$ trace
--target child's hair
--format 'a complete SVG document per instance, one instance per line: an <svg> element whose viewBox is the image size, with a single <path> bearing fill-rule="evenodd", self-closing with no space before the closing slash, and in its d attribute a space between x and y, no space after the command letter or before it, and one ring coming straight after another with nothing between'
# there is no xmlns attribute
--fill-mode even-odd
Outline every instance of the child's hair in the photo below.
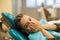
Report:
<svg viewBox="0 0 60 40"><path fill-rule="evenodd" d="M16 29L20 32L27 37L28 35L23 29L21 23L20 24L21 18L22 18L24 14L18 14L15 19L14 22L15 20Z"/></svg>
<svg viewBox="0 0 60 40"><path fill-rule="evenodd" d="M21 22L20 24L21 19L23 16L23 14L18 14L15 19L14 22L15 20L15 24L16 28L21 29L22 29L21 26L22 28Z"/></svg>

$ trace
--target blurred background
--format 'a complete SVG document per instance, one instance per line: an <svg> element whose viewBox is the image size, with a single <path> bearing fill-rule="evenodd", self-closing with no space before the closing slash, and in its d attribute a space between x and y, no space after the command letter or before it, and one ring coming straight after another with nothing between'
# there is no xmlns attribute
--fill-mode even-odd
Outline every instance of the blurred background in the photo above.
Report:
<svg viewBox="0 0 60 40"><path fill-rule="evenodd" d="M60 19L60 0L0 0L0 18L3 17L1 15L2 12L8 12L14 15L15 16L20 13L26 14L28 15L35 18L35 19L40 20L40 19L44 19L49 21L51 21L51 20L57 20ZM44 9L42 10L42 8L44 6L47 9L47 11L44 11ZM42 5L44 5L42 6ZM46 13L48 13L46 14ZM1 36L1 35L0 35Z"/></svg>
<svg viewBox="0 0 60 40"><path fill-rule="evenodd" d="M56 18L54 17L59 18L60 18L60 0L0 0L0 15L2 11L3 12L9 12L14 15L18 14L19 13L23 13L33 17L37 19L38 20L40 20L41 16L41 14L44 14L42 13L41 12L41 4L44 3L44 4L50 13L52 18ZM44 17L45 16L41 17L44 18ZM31 16L31 14L32 14L32 15Z"/></svg>
<svg viewBox="0 0 60 40"><path fill-rule="evenodd" d="M35 18L39 20L41 17L41 16L42 12L41 14L39 10L41 7L41 3L45 3L44 4L47 8L51 15L51 17L53 17L60 18L60 0L0 0L0 15L2 11L3 12L9 12L14 15L18 14L19 13L24 13ZM31 16L31 14L32 14L32 15Z"/></svg>

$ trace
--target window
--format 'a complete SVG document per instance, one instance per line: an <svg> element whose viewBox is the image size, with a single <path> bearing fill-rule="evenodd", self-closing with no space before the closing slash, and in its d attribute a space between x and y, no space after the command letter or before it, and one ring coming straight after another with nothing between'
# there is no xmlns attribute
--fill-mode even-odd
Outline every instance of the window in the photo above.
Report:
<svg viewBox="0 0 60 40"><path fill-rule="evenodd" d="M46 5L49 6L54 5L54 0L46 0Z"/></svg>
<svg viewBox="0 0 60 40"><path fill-rule="evenodd" d="M18 0L18 7L22 7L22 0Z"/></svg>
<svg viewBox="0 0 60 40"><path fill-rule="evenodd" d="M29 7L35 7L35 0L26 0L26 6Z"/></svg>
<svg viewBox="0 0 60 40"><path fill-rule="evenodd" d="M41 6L41 3L45 3L45 0L37 0L36 4L37 2L37 6Z"/></svg>
<svg viewBox="0 0 60 40"><path fill-rule="evenodd" d="M26 7L33 7L40 6L42 2L45 3L45 0L26 0Z"/></svg>
<svg viewBox="0 0 60 40"><path fill-rule="evenodd" d="M56 0L56 4L60 4L60 0Z"/></svg>
<svg viewBox="0 0 60 40"><path fill-rule="evenodd" d="M47 7L48 5L48 7L56 4L60 4L60 0L26 0L26 7L32 7L41 6L41 3L44 3Z"/></svg>

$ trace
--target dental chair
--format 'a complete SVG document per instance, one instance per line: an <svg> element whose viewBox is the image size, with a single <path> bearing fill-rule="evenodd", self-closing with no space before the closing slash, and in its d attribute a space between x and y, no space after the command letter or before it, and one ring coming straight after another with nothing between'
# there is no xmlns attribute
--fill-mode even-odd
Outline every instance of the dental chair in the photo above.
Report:
<svg viewBox="0 0 60 40"><path fill-rule="evenodd" d="M44 36L42 36L44 35L40 32L28 33L29 35L27 37L21 33L22 32L17 31L14 20L15 17L11 14L7 12L3 12L2 15L2 19L5 21L2 23L5 23L9 29L8 32L15 40L48 40L49 39ZM53 35L59 40L60 38L60 33L54 32L56 31L48 30L48 32L49 32ZM43 20L38 21L41 22L43 24L47 24L47 22ZM28 39L28 38L29 38L30 39Z"/></svg>

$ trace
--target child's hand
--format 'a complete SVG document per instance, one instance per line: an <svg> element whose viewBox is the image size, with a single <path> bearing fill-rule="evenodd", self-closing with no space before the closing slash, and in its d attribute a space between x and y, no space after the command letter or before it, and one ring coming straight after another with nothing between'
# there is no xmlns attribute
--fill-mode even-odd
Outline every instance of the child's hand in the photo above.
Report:
<svg viewBox="0 0 60 40"><path fill-rule="evenodd" d="M34 32L42 30L40 29L42 28L38 25L32 22L28 22L25 26L25 28L28 30L26 31Z"/></svg>

